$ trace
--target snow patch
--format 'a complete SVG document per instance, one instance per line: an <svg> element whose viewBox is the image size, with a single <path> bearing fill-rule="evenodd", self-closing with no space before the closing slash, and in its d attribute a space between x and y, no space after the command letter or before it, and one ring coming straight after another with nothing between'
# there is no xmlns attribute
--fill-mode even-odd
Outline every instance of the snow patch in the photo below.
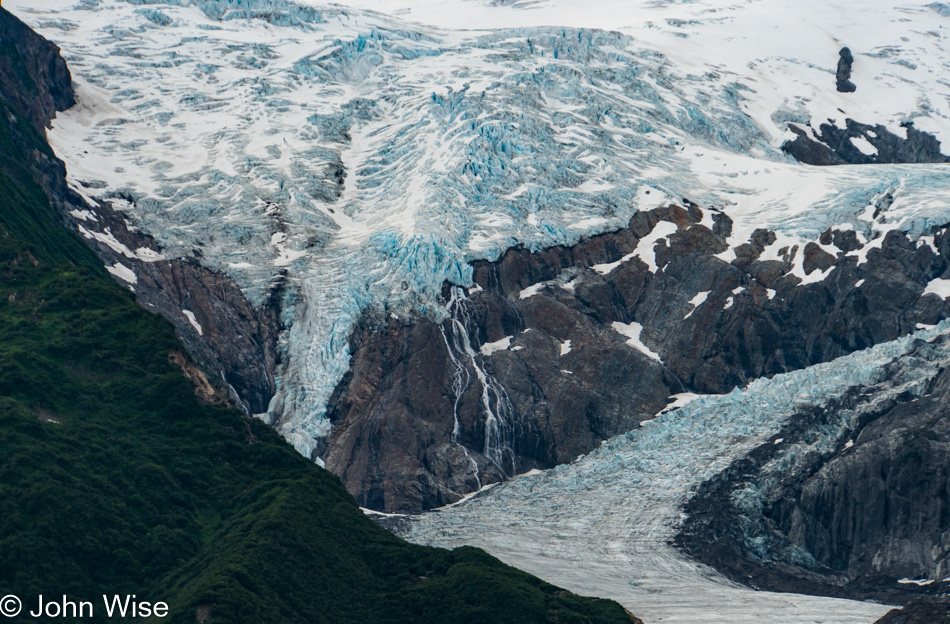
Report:
<svg viewBox="0 0 950 624"><path fill-rule="evenodd" d="M937 278L930 281L925 288L923 294L935 294L945 299L950 297L950 279Z"/></svg>
<svg viewBox="0 0 950 624"><path fill-rule="evenodd" d="M78 210L74 209L70 210L70 214L75 218L85 221L99 221L95 214L90 211L86 210Z"/></svg>
<svg viewBox="0 0 950 624"><path fill-rule="evenodd" d="M118 278L131 284L135 284L137 282L137 278L133 270L118 262L110 266L106 266L107 271Z"/></svg>
<svg viewBox="0 0 950 624"><path fill-rule="evenodd" d="M519 295L519 299L526 299L532 296L539 294L542 289L547 285L547 282L543 282L536 284L532 285L520 291Z"/></svg>
<svg viewBox="0 0 950 624"><path fill-rule="evenodd" d="M506 336L499 340L481 345L479 350L482 355L489 356L498 351L507 350L510 346L513 336Z"/></svg>
<svg viewBox="0 0 950 624"><path fill-rule="evenodd" d="M688 302L693 306L691 310L684 316L684 320L689 318L706 300L711 291L701 291Z"/></svg>
<svg viewBox="0 0 950 624"><path fill-rule="evenodd" d="M878 149L863 136L861 137L851 137L850 141L854 147L858 149L862 154L870 156L878 154Z"/></svg>
<svg viewBox="0 0 950 624"><path fill-rule="evenodd" d="M666 413L683 407L702 397L711 395L703 395L687 392L671 395L671 397L674 401L665 406L657 415L661 415Z"/></svg>
<svg viewBox="0 0 950 624"><path fill-rule="evenodd" d="M595 265L591 267L599 273L607 275L623 263L635 258L641 259L648 267L651 273L655 273L658 269L655 258L655 247L657 243L676 232L678 228L676 224L666 221L659 221L649 235L639 240L637 246L634 251L615 262Z"/></svg>
<svg viewBox="0 0 950 624"><path fill-rule="evenodd" d="M610 325L615 331L628 338L626 344L639 351L648 357L658 362L662 363L660 355L650 349L641 341L640 336L643 328L640 323L633 322L626 324L616 321Z"/></svg>
<svg viewBox="0 0 950 624"><path fill-rule="evenodd" d="M189 322L195 329L200 337L204 334L201 326L198 322L193 312L188 310L182 310L183 314Z"/></svg>

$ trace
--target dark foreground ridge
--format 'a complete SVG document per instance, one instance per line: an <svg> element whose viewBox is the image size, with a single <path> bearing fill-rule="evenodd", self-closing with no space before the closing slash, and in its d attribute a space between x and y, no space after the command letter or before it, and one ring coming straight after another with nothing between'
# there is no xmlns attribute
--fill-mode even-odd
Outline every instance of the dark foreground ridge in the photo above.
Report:
<svg viewBox="0 0 950 624"><path fill-rule="evenodd" d="M29 610L40 595L95 602L95 621L104 621L101 594L135 594L139 600L168 602L172 613L163 622L267 623L532 622L624 623L639 622L613 602L580 598L508 566L475 548L444 550L407 544L368 520L334 476L301 457L265 425L228 406L184 353L171 324L137 306L131 293L114 283L80 237L67 229L49 194L52 183L64 184L63 169L42 137L43 120L22 107L17 95L30 91L42 100L45 74L35 72L32 59L58 59L58 50L0 9L0 33L18 32L16 51L0 49L0 562L0 595L19 595Z"/></svg>

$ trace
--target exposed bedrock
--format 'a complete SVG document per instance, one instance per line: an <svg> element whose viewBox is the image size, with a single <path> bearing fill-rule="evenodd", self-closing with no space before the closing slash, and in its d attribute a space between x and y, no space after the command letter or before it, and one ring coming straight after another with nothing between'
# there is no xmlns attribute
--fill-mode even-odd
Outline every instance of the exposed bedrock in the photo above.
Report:
<svg viewBox="0 0 950 624"><path fill-rule="evenodd" d="M260 306L254 306L226 275L203 266L197 258L162 258L162 251L153 238L129 227L123 214L107 202L82 207L89 210L76 220L75 226L116 275L119 282L132 288L140 305L164 316L174 324L178 334L212 382L224 390L250 414L264 413L275 390L273 375L279 362L277 338L281 328L280 305L283 283L279 279L272 284L269 298ZM130 271L116 271L114 267L124 267ZM127 277L132 274L135 281L131 284Z"/></svg>
<svg viewBox="0 0 950 624"><path fill-rule="evenodd" d="M447 504L486 484L529 470L567 462L597 446L601 441L651 418L679 393L722 393L755 378L805 367L909 333L920 323L933 324L949 315L944 298L923 292L931 280L946 273L950 239L942 228L916 242L895 230L871 242L853 230L831 230L804 246L779 247L775 233L759 229L727 259L732 223L726 215L688 203L635 214L626 229L585 239L573 247L555 247L535 253L513 248L495 262L474 262L474 287L466 291L446 285L445 298L450 318L440 325L429 320L365 317L352 335L352 367L331 398L328 411L335 427L322 453L328 468L339 474L361 505L378 510L410 512Z"/></svg>
<svg viewBox="0 0 950 624"><path fill-rule="evenodd" d="M789 129L798 136L783 145L781 149L803 164L818 165L912 163L941 163L950 161L941 151L940 142L934 135L917 129L911 121L901 125L906 136L902 137L890 131L882 124L870 125L847 118L843 129L831 121L820 124L818 130L789 123Z"/></svg>
<svg viewBox="0 0 950 624"><path fill-rule="evenodd" d="M271 285L269 299L261 306L252 306L226 275L206 269L195 259L162 259L161 250L152 238L128 227L125 217L108 202L92 206L67 185L65 168L62 162L51 155L35 150L25 150L25 163L34 173L66 225L82 234L122 284L133 288L139 303L171 320L182 339L212 382L252 413L264 412L274 391L273 373L277 364L276 338L280 330L279 307L283 284L280 280ZM0 8L0 45L5 46L5 54L0 54L0 88L7 98L0 103L25 114L37 132L44 133L55 113L76 104L70 74L56 46L37 35L4 9ZM20 142L15 125L11 123L11 141ZM194 315L194 323L184 313L185 309Z"/></svg>
<svg viewBox="0 0 950 624"><path fill-rule="evenodd" d="M7 121L4 138L19 146L28 143L28 138L12 117L13 112L23 115L41 137L58 111L62 111L76 104L70 74L57 46L36 34L9 12L0 7L0 93L5 94L0 99ZM70 200L74 199L65 182L65 165L50 153L32 148L22 150L24 157L22 164L30 169L34 178L41 183L49 196L51 204L57 209L65 223L69 222L66 205Z"/></svg>
<svg viewBox="0 0 950 624"><path fill-rule="evenodd" d="M940 141L932 134L917 129L911 120L901 124L902 130L895 134L882 124L871 125L845 118L843 128L832 118L815 127L791 123L787 127L797 136L783 144L782 149L801 163L822 166L852 164L942 163L950 162L950 158L941 152ZM839 92L851 93L857 89L850 79L854 58L849 48L845 47L841 49L836 74L836 87Z"/></svg>
<svg viewBox="0 0 950 624"><path fill-rule="evenodd" d="M27 26L4 9L0 9L0 45L3 49L0 59L0 88L14 110L22 111L39 131L43 132L58 111L63 111L75 104L75 97L72 89L70 72L56 45L37 35Z"/></svg>
<svg viewBox="0 0 950 624"><path fill-rule="evenodd" d="M874 624L950 624L950 601L915 601L902 608L892 610Z"/></svg>
<svg viewBox="0 0 950 624"><path fill-rule="evenodd" d="M950 370L942 369L921 397L906 393L884 401L856 390L825 409L801 412L775 440L759 448L702 487L685 508L689 518L677 540L686 552L741 582L757 588L823 594L900 603L919 595L944 596L949 588L944 580L950 571ZM813 442L821 432L841 428L835 447L825 449ZM920 605L894 622L943 621L911 618L911 611L930 612ZM805 451L792 463L788 449L798 446ZM899 372L891 371L887 377L896 378ZM923 342L918 350L930 349Z"/></svg>
<svg viewBox="0 0 950 624"><path fill-rule="evenodd" d="M839 58L836 71L836 89L838 92L849 93L856 91L856 86L851 80L852 69L854 58L851 50L847 47L843 47L839 52Z"/></svg>

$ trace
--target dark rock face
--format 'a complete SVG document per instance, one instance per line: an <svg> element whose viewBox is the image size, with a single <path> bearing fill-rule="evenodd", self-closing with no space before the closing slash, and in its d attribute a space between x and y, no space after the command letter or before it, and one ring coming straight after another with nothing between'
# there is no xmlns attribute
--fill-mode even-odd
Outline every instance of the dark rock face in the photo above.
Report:
<svg viewBox="0 0 950 624"><path fill-rule="evenodd" d="M739 581L758 588L823 594L898 603L920 594L943 595L947 590L946 582L900 583L900 579L944 579L950 562L950 476L950 372L943 371L922 398L901 394L878 405L873 393L852 392L828 408L799 414L780 435L784 446L767 443L702 487L685 509L689 517L676 541L688 553ZM789 443L806 442L832 420L844 418L853 410L865 415L831 453L812 452L801 469L786 474L776 483L761 472ZM739 490L765 492L760 513L750 513L734 496ZM924 342L917 349L928 349ZM909 619L905 621L942 621Z"/></svg>
<svg viewBox="0 0 950 624"><path fill-rule="evenodd" d="M132 285L139 303L154 312L162 314L176 326L177 332L196 360L208 374L209 380L222 388L249 413L264 413L275 390L273 375L279 360L277 337L281 328L280 315L281 281L272 285L270 298L262 307L253 306L243 295L240 289L223 274L204 267L196 259L143 260L144 255L119 251L115 242L132 251L148 250L157 256L161 251L154 239L130 228L123 215L106 202L89 208L93 215L78 220L81 233L109 267L118 263L131 269L136 274L136 282ZM192 314L201 331L194 326L184 311Z"/></svg>
<svg viewBox="0 0 950 624"><path fill-rule="evenodd" d="M33 129L42 136L57 112L65 110L75 103L69 71L59 53L59 48L36 34L6 10L0 7L0 94L0 104L28 120ZM49 152L23 148L23 164L30 169L33 177L43 185L53 207L59 211L65 224L69 222L67 199L82 201L67 189L64 165ZM9 112L2 110L0 114L9 115L7 127L8 135L17 145L28 143Z"/></svg>
<svg viewBox="0 0 950 624"><path fill-rule="evenodd" d="M782 149L804 164L819 165L904 163L937 163L950 162L950 157L941 154L940 143L933 135L915 128L912 122L904 123L906 138L898 136L879 124L873 126L846 119L843 130L833 123L822 123L818 132L811 130L811 137L805 129L793 124L788 126L798 137L783 144ZM874 153L866 153L857 148L853 139L873 147Z"/></svg>
<svg viewBox="0 0 950 624"><path fill-rule="evenodd" d="M672 395L683 392L722 393L755 378L804 367L910 333L918 323L932 324L948 315L947 303L935 295L922 296L925 284L946 272L950 240L943 229L935 237L938 253L893 231L872 246L865 263L849 253L863 247L854 231L829 231L804 248L769 249L769 259L760 258L776 239L774 232L758 229L729 262L720 258L732 226L727 216L689 204L635 214L627 229L586 239L573 247L555 247L535 253L513 248L496 261L474 263L474 287L466 293L446 287L446 302L452 317L440 325L424 319L376 321L367 317L352 337L352 370L337 388L328 408L335 427L322 456L364 507L409 512L449 503L478 487L527 470L566 462L596 447L605 438L633 428L662 409ZM827 270L822 279L806 284L791 272L800 253L806 277Z"/></svg>
<svg viewBox="0 0 950 624"><path fill-rule="evenodd" d="M22 112L41 133L49 125L56 112L68 109L75 103L70 74L57 46L37 35L24 24L0 6L0 90L15 109Z"/></svg>
<svg viewBox="0 0 950 624"><path fill-rule="evenodd" d="M856 85L850 81L852 71L852 67L854 59L849 47L843 47L839 53L839 59L836 72L836 89L838 92L849 93L856 91Z"/></svg>
<svg viewBox="0 0 950 624"><path fill-rule="evenodd" d="M844 128L840 128L833 119L820 124L817 129L792 123L787 126L797 137L783 144L782 149L801 163L822 166L849 164L950 163L950 158L941 152L940 142L934 135L917 129L911 120L902 124L906 136L902 137L890 131L882 124L870 125L846 118ZM836 85L839 92L853 92L857 89L850 79L854 58L849 48L845 47L841 49L836 74Z"/></svg>
<svg viewBox="0 0 950 624"><path fill-rule="evenodd" d="M910 603L901 609L893 609L874 624L950 624L950 603L944 602L915 601Z"/></svg>
<svg viewBox="0 0 950 624"><path fill-rule="evenodd" d="M108 267L119 263L133 270L137 278L134 288L138 301L149 309L168 318L210 380L251 413L264 412L274 391L273 372L277 364L276 336L280 330L279 310L282 282L273 283L270 299L261 307L252 306L227 276L211 271L190 259L149 262L141 260L132 251L144 248L157 254L161 252L154 240L128 227L124 216L109 205L90 206L67 186L64 163L49 155L32 149L25 158L66 225L84 236ZM0 92L5 94L5 103L28 118L38 132L44 133L56 111L67 109L75 103L69 72L56 46L40 37L5 10L0 8ZM203 329L200 335L183 312L186 308ZM86 217L70 217L70 211L86 213Z"/></svg>

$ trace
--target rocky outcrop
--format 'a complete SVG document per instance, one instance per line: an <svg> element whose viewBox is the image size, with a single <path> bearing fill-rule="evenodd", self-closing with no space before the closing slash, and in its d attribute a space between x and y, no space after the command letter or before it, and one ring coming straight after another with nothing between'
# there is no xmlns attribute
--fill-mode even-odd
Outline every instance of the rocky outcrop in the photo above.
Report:
<svg viewBox="0 0 950 624"><path fill-rule="evenodd" d="M783 144L781 149L802 163L821 166L852 164L941 163L950 162L950 158L941 152L940 141L932 134L917 129L911 120L901 124L903 136L890 131L882 124L869 125L846 117L843 128L834 120L830 119L816 128L789 122L788 128L797 136ZM836 74L836 87L838 92L849 93L856 91L856 86L850 80L854 58L848 47L843 47L840 51Z"/></svg>
<svg viewBox="0 0 950 624"><path fill-rule="evenodd" d="M900 609L892 610L874 624L950 624L950 603L943 602L915 601Z"/></svg>
<svg viewBox="0 0 950 624"><path fill-rule="evenodd" d="M902 124L906 137L897 136L881 124L871 125L860 123L848 118L843 129L833 122L820 124L819 131L789 123L789 129L798 136L782 145L782 149L801 163L815 165L914 163L937 163L950 162L950 157L942 154L939 140L933 135L915 128L912 121Z"/></svg>
<svg viewBox="0 0 950 624"><path fill-rule="evenodd" d="M170 320L211 383L250 413L264 413L274 392L273 374L278 362L276 339L281 327L279 315L282 279L271 285L270 297L262 306L253 306L226 275L207 269L194 258L162 259L162 251L152 238L129 227L124 216L110 201L93 206L67 185L64 165L47 149L21 149L25 156L22 166L30 167L32 177L40 182L51 204L65 224L85 237L119 282L133 289L140 304ZM0 93L6 94L1 102L28 119L40 137L56 113L75 104L70 75L57 47L39 36L5 10L0 7ZM19 142L21 132L11 120L8 136Z"/></svg>
<svg viewBox="0 0 950 624"><path fill-rule="evenodd" d="M57 46L36 34L27 26L0 6L0 91L15 110L22 112L40 133L49 126L57 111L66 110L75 103L70 74Z"/></svg>
<svg viewBox="0 0 950 624"><path fill-rule="evenodd" d="M950 421L946 408L950 395L950 371L944 370L937 375L922 397L900 392L885 400L870 390L851 392L829 407L799 413L779 436L739 461L700 489L684 510L689 518L676 541L685 551L736 580L757 588L879 600L894 604L922 594L938 596L945 594L950 558ZM843 432L835 448L824 451L812 442L821 430L829 430L833 423L847 423L857 415L857 422ZM797 465L782 459L795 444L810 449ZM777 461L786 467L779 480L770 472ZM900 378L894 363L886 379ZM757 492L755 505L747 502L749 492ZM932 348L923 341L917 348L919 352Z"/></svg>
<svg viewBox="0 0 950 624"><path fill-rule="evenodd" d="M5 138L13 142L22 158L10 166L30 171L27 177L40 183L48 196L50 203L64 223L69 223L67 202L82 201L69 192L65 179L65 166L55 157L43 138L46 130L57 111L62 111L75 103L69 72L55 45L39 36L0 6L0 101L0 115L6 117L3 121Z"/></svg>
<svg viewBox="0 0 950 624"><path fill-rule="evenodd" d="M836 71L836 91L844 93L856 92L856 85L850 80L852 72L852 67L854 60L852 53L848 47L843 47L839 52L839 59Z"/></svg>
<svg viewBox="0 0 950 624"><path fill-rule="evenodd" d="M732 224L726 215L687 203L636 214L626 229L535 253L513 248L496 261L474 263L474 287L465 292L446 286L448 320L440 324L424 319L365 319L352 338L353 366L332 397L328 411L335 426L323 455L328 468L338 473L363 506L389 511L415 511L452 502L466 493L519 472L566 462L596 447L605 438L630 429L651 418L679 393L722 393L755 378L800 368L892 339L948 316L946 301L923 293L926 283L946 272L950 238L939 229L933 246L916 243L894 230L867 248L855 231L830 230L810 245L776 248L776 234L759 229L725 261Z"/></svg>
<svg viewBox="0 0 950 624"><path fill-rule="evenodd" d="M80 234L86 238L120 282L133 290L139 303L154 312L162 314L174 324L179 336L213 383L227 393L250 414L264 413L275 389L273 376L279 361L277 337L282 327L280 319L280 300L283 284L280 280L271 285L270 298L261 306L252 305L237 286L224 274L208 269L195 258L162 258L162 251L153 238L129 227L123 215L109 202L102 202L75 213Z"/></svg>

